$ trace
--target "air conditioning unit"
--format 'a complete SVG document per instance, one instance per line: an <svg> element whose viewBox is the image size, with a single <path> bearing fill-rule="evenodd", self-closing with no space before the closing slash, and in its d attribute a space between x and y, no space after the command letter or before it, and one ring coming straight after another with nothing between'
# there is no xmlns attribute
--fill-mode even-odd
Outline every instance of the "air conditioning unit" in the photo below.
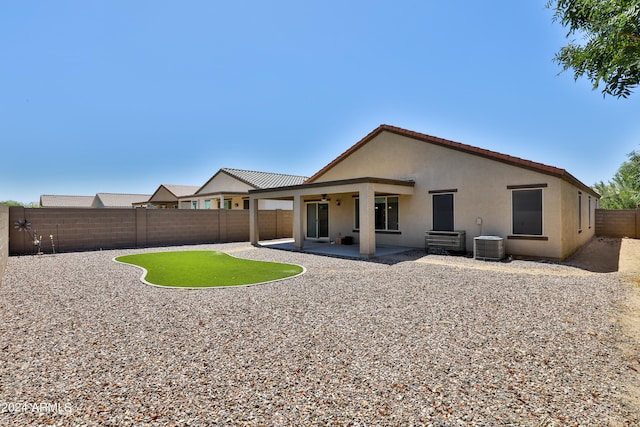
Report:
<svg viewBox="0 0 640 427"><path fill-rule="evenodd" d="M491 260L502 260L505 256L504 239L498 236L480 236L474 238L474 246L473 251L474 255L474 259Z"/></svg>
<svg viewBox="0 0 640 427"><path fill-rule="evenodd" d="M425 246L427 251L430 248L436 248L458 252L466 252L466 231L436 231L432 230L426 232L425 239Z"/></svg>

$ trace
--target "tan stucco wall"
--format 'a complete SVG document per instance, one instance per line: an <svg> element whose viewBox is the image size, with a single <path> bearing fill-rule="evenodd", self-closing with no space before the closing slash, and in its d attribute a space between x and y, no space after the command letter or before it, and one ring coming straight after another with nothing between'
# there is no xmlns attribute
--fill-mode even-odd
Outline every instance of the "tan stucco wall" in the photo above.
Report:
<svg viewBox="0 0 640 427"><path fill-rule="evenodd" d="M247 192L254 188L249 185L223 172L215 176L214 178L198 191L198 194L204 194L224 192L234 193Z"/></svg>
<svg viewBox="0 0 640 427"><path fill-rule="evenodd" d="M191 204L192 201L198 201L198 209L205 209L206 204L205 201L210 200L211 202L210 209L218 209L220 199L219 195L211 195L207 196L184 198L180 198L180 209L192 209ZM265 200L259 200L259 210L292 210L292 202L285 200ZM245 196L240 195L230 196L224 196L225 201L231 199L231 210L244 210L244 200L248 200L248 194Z"/></svg>
<svg viewBox="0 0 640 427"><path fill-rule="evenodd" d="M580 190L569 183L562 181L562 198L563 204L561 209L563 222L562 229L563 243L562 249L563 259L574 253L578 248L588 242L591 238L595 236L595 216L596 198L585 192ZM578 217L579 212L578 205L579 199L577 194L581 193L581 225L579 225Z"/></svg>
<svg viewBox="0 0 640 427"><path fill-rule="evenodd" d="M400 201L400 223L401 235L376 233L376 243L380 245L405 245L413 247L424 247L424 232L432 229L432 195L428 192L449 189L458 189L454 194L454 229L466 231L468 252L473 249L473 238L482 235L497 235L505 238L506 252L513 255L563 259L593 235L594 226L588 230L586 205L589 194L583 194L583 232L577 233L577 188L558 178L482 157L443 147L387 132L383 132L322 175L315 182L338 180L369 176L373 177L399 179L411 179L415 181L415 191L413 196L401 196ZM506 186L546 184L543 190L543 235L549 239L544 241L506 239L512 232L512 213L511 190ZM351 194L331 195L330 214L330 236L332 240L339 235L358 235L353 233L354 203ZM337 206L335 201L339 197L341 205ZM482 225L476 224L479 217Z"/></svg>
<svg viewBox="0 0 640 427"><path fill-rule="evenodd" d="M152 197L149 201L150 202L169 202L167 201L175 202L177 199L175 195L174 195L165 188L161 186L158 190Z"/></svg>

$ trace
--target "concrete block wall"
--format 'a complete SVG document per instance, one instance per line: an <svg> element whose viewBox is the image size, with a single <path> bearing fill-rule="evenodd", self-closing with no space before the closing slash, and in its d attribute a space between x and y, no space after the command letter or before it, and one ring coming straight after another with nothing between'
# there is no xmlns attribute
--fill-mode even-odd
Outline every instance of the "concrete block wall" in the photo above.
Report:
<svg viewBox="0 0 640 427"><path fill-rule="evenodd" d="M10 227L10 254L27 254L37 252L37 248L33 245L33 237L42 237L41 250L46 253L52 253L54 249L50 236L53 236L53 242L56 252L108 249L136 246L136 221L134 209L76 209L72 208L56 209L42 209L15 207L10 207L10 220L11 224L23 219L28 220L31 225L30 233L18 230L14 227Z"/></svg>
<svg viewBox="0 0 640 427"><path fill-rule="evenodd" d="M250 219L248 210L222 210L220 229L221 231L220 241L227 242L232 242L248 241L250 240L249 225Z"/></svg>
<svg viewBox="0 0 640 427"><path fill-rule="evenodd" d="M18 207L10 207L8 216L10 225L24 218L31 223L31 232L21 232L13 227L5 226L2 230L9 230L9 241L8 250L10 255L32 254L38 252L32 241L34 235L42 236L41 250L45 253L52 253L54 249L49 238L52 234L56 252L189 244L242 241L249 241L249 212L244 210L113 209L88 209L54 208L35 209ZM260 238L268 239L292 236L292 215L286 211L260 211L259 218L262 227L268 230Z"/></svg>
<svg viewBox="0 0 640 427"><path fill-rule="evenodd" d="M597 209L595 217L595 236L640 238L640 209L609 210Z"/></svg>
<svg viewBox="0 0 640 427"><path fill-rule="evenodd" d="M207 223L214 215L206 215L209 211L203 211L203 214L196 210L143 210L146 217L146 230L140 230L140 235L147 237L141 239L140 246L176 245L180 244L207 243L215 241L216 236L208 232ZM198 222L202 222L201 226Z"/></svg>
<svg viewBox="0 0 640 427"><path fill-rule="evenodd" d="M267 211L260 211L258 219L259 221L259 236L260 240L266 240L282 238L287 238L292 236L293 212L290 210L271 210Z"/></svg>
<svg viewBox="0 0 640 427"><path fill-rule="evenodd" d="M0 286L3 280L3 275L6 268L9 252L9 230L10 226L9 217L9 208L1 203L0 206Z"/></svg>

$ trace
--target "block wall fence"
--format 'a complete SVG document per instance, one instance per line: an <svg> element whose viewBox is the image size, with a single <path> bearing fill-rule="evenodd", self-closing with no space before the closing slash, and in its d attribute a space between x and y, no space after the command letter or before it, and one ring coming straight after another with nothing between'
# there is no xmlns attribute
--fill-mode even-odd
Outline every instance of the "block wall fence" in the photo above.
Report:
<svg viewBox="0 0 640 427"><path fill-rule="evenodd" d="M42 252L49 253L53 252L52 242L49 236L53 234L53 243L57 252L190 244L243 241L249 241L249 212L244 210L172 210L150 209L87 209L57 208L35 209L0 205L0 281L10 255L34 254L36 250L32 242L32 235L42 236ZM595 236L640 238L640 209L612 210L597 209L595 216ZM259 211L260 239L292 238L293 212L284 210ZM26 218L31 224L31 234L15 229L15 222Z"/></svg>
<svg viewBox="0 0 640 427"><path fill-rule="evenodd" d="M249 210L192 210L166 209L105 209L37 208L9 207L7 218L8 224L1 227L3 231L8 229L8 255L20 255L37 253L37 249L33 244L32 236L42 237L41 250L45 253L60 252L124 248L136 248L157 246L245 241L249 241ZM293 228L293 216L291 211L279 210L265 210L259 212L260 239L265 240L291 237ZM31 228L30 233L16 229L15 222L24 219L30 222Z"/></svg>
<svg viewBox="0 0 640 427"><path fill-rule="evenodd" d="M9 209L7 206L0 204L0 285L2 284L3 274L5 270L9 253Z"/></svg>
<svg viewBox="0 0 640 427"><path fill-rule="evenodd" d="M595 232L596 236L639 238L640 238L640 208L638 209L610 210L597 209L595 216Z"/></svg>

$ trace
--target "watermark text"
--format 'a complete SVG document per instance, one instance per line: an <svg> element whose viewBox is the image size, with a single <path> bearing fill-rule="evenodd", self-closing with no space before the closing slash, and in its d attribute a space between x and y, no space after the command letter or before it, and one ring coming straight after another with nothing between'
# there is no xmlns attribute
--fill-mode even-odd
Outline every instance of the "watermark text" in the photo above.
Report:
<svg viewBox="0 0 640 427"><path fill-rule="evenodd" d="M73 409L71 403L53 402L34 402L30 401L18 402L4 402L0 401L0 413L44 413L51 414L55 413L63 415L72 413Z"/></svg>

